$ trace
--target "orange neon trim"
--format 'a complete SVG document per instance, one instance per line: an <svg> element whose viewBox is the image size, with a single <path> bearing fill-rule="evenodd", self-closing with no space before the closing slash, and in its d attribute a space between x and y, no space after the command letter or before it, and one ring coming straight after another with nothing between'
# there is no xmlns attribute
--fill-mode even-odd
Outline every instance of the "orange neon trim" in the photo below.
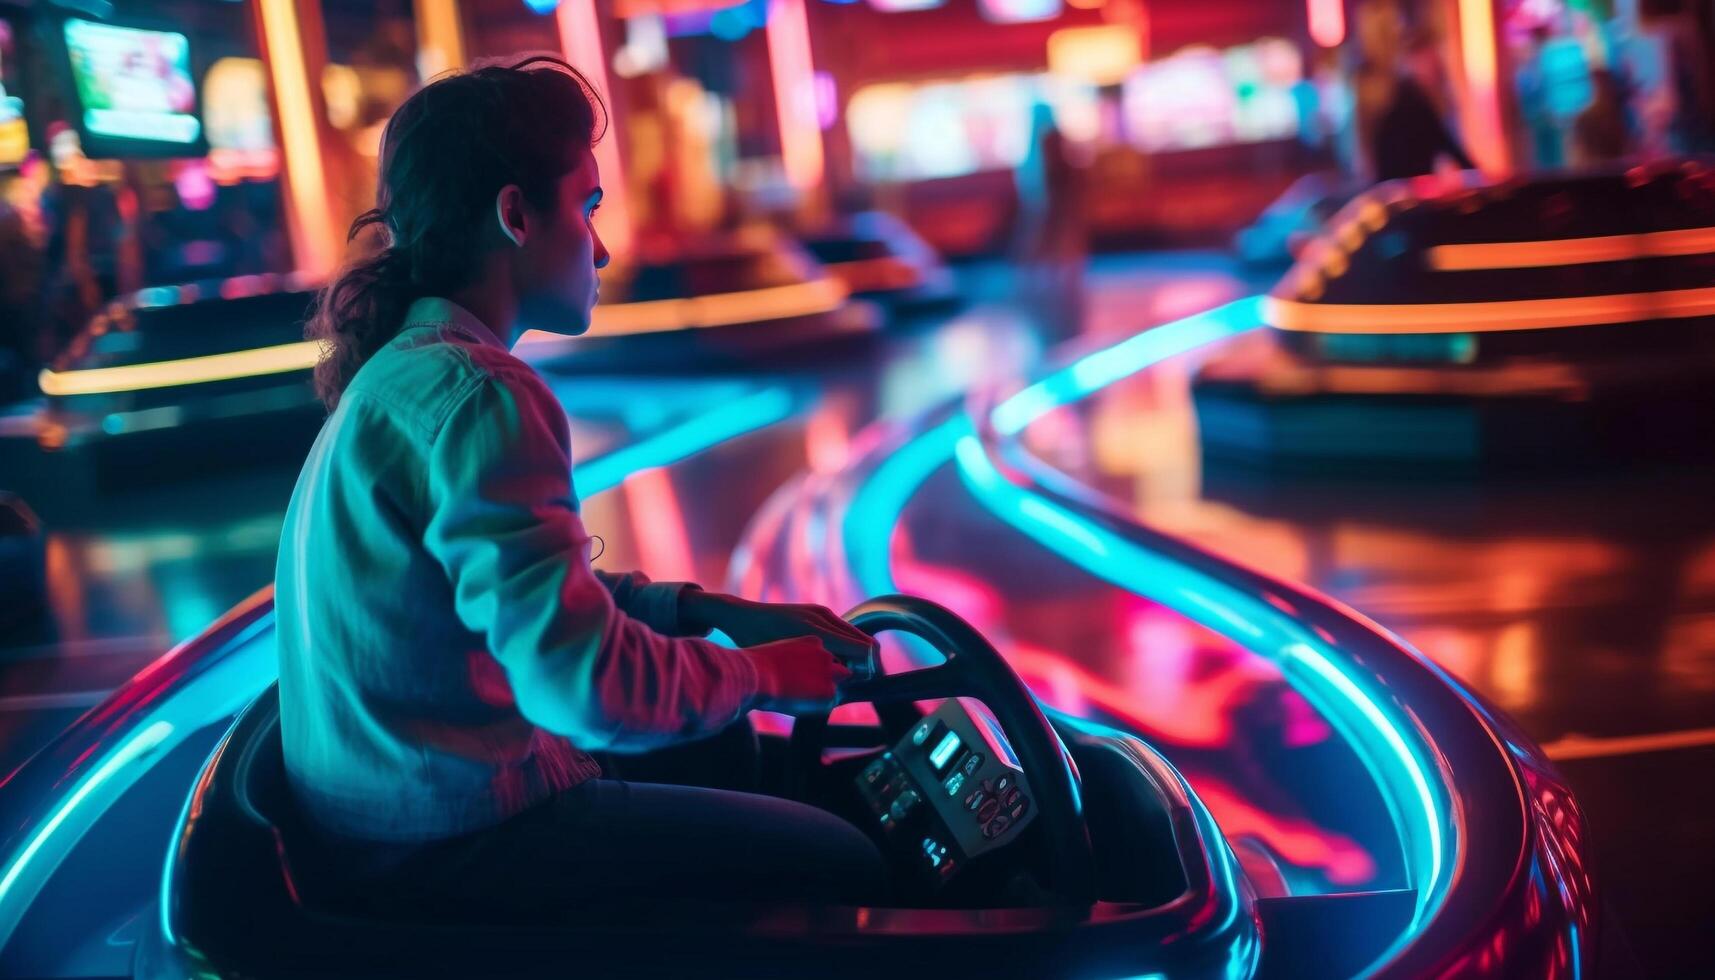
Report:
<svg viewBox="0 0 1715 980"><path fill-rule="evenodd" d="M815 104L814 74L805 0L772 0L766 33L770 65L774 87L784 169L788 183L800 191L819 185L823 177L824 161L821 134Z"/></svg>
<svg viewBox="0 0 1715 980"><path fill-rule="evenodd" d="M1417 304L1329 304L1307 303L1270 296L1262 299L1263 322L1278 329L1305 332L1359 334L1472 333L1600 325L1649 320L1715 316L1715 286L1680 290L1544 299L1484 302Z"/></svg>
<svg viewBox="0 0 1715 980"><path fill-rule="evenodd" d="M1507 160L1507 139L1501 116L1496 25L1492 0L1458 0L1458 18L1465 87L1466 140L1470 154L1485 171L1496 173L1504 171Z"/></svg>
<svg viewBox="0 0 1715 980"><path fill-rule="evenodd" d="M275 346L141 364L57 372L45 369L37 376L42 393L51 396L66 396L113 393L216 381L310 369L317 363L320 351L319 342L302 341Z"/></svg>
<svg viewBox="0 0 1715 980"><path fill-rule="evenodd" d="M622 255L629 253L633 242L634 232L629 204L627 175L620 154L620 139L615 123L616 109L607 71L607 60L601 27L594 0L563 0L554 14L563 56L589 80L603 96L607 111L607 131L593 149L600 173L603 195L597 229L610 252Z"/></svg>
<svg viewBox="0 0 1715 980"><path fill-rule="evenodd" d="M1309 32L1314 42L1323 48L1336 48L1344 41L1347 29L1344 11L1344 0L1308 0L1308 16Z"/></svg>
<svg viewBox="0 0 1715 980"><path fill-rule="evenodd" d="M828 313L838 308L847 299L847 289L838 280L827 278L804 283L672 300L651 301L595 307L588 336L608 337L730 325ZM143 364L61 371L42 370L37 379L45 395L60 396L112 393L219 381L314 368L320 354L319 342L302 341L281 345ZM542 331L526 331L519 346L558 341L566 338Z"/></svg>
<svg viewBox="0 0 1715 980"><path fill-rule="evenodd" d="M1715 227L1633 234L1556 240L1448 245L1436 246L1428 249L1427 260L1431 268L1440 271L1462 271L1546 267L1648 258L1697 255L1715 252Z"/></svg>
<svg viewBox="0 0 1715 980"><path fill-rule="evenodd" d="M290 200L286 215L297 272L323 279L337 267L342 257L332 211L333 201L323 163L321 132L316 116L316 105L308 77L295 0L257 0L277 116L281 131L286 187Z"/></svg>
<svg viewBox="0 0 1715 980"><path fill-rule="evenodd" d="M919 284L923 278L918 268L901 259L887 256L826 264L823 268L836 275L853 291L861 292L875 290L911 288Z"/></svg>
<svg viewBox="0 0 1715 980"><path fill-rule="evenodd" d="M605 307L598 305L594 311L588 336L604 337L714 327L814 315L831 312L843 304L848 294L844 285L833 277L810 282L678 299L637 302Z"/></svg>

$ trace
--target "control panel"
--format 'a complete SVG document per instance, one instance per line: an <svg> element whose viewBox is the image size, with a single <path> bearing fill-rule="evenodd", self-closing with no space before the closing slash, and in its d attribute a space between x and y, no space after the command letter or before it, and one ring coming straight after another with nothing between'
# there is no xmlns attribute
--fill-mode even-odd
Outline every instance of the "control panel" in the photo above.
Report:
<svg viewBox="0 0 1715 980"><path fill-rule="evenodd" d="M1028 785L999 729L971 712L959 700L949 700L917 723L901 741L871 762L858 777L858 789L878 819L888 840L912 853L933 881L946 882L972 859L1012 841L1034 816Z"/></svg>

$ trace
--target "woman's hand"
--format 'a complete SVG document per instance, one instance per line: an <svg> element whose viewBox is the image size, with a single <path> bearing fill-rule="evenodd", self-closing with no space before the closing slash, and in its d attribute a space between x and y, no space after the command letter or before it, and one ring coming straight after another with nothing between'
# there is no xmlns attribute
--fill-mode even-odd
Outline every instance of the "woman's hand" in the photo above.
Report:
<svg viewBox="0 0 1715 980"><path fill-rule="evenodd" d="M839 685L851 676L851 671L839 662L816 637L800 636L748 647L744 650L758 670L758 697L753 707L791 714L828 710L836 703Z"/></svg>
<svg viewBox="0 0 1715 980"><path fill-rule="evenodd" d="M680 617L685 625L700 632L718 628L741 647L752 647L790 638L811 637L820 640L826 651L847 665L867 665L875 647L873 639L825 607L811 604L765 603L713 592L685 591L680 599Z"/></svg>

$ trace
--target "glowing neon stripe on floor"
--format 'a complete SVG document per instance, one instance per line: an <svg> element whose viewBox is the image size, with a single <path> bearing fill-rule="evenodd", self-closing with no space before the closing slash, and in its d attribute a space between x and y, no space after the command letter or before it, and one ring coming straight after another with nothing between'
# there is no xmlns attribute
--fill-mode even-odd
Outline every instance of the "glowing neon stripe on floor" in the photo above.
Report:
<svg viewBox="0 0 1715 980"><path fill-rule="evenodd" d="M685 422L662 431L634 444L616 449L598 458L574 467L574 483L580 496L592 496L616 486L632 473L671 464L719 443L784 420L793 410L793 399L790 392L781 386L762 389L719 406Z"/></svg>
<svg viewBox="0 0 1715 980"><path fill-rule="evenodd" d="M989 419L997 434L1012 436L1049 411L1079 399L1161 361L1258 326L1261 322L1260 297L1249 297L1139 333L1123 341L1083 357L1012 395L993 410Z"/></svg>
<svg viewBox="0 0 1715 980"><path fill-rule="evenodd" d="M1449 885L1446 853L1449 832L1427 745L1409 720L1396 718L1320 649L1322 644L1280 612L1252 595L1145 549L1077 514L1011 484L992 466L969 418L961 414L929 430L884 460L852 500L844 530L847 555L860 588L873 594L893 590L888 546L908 499L938 469L954 457L964 482L982 504L1046 547L1100 576L1162 603L1260 653L1274 652L1290 680L1348 738L1376 780L1407 852L1418 891L1418 905L1412 925L1378 962L1392 956L1437 909ZM992 410L990 421L1000 435L1017 435L1035 419L1165 359L1259 326L1259 298L1252 297L1147 331L1085 357L1018 392Z"/></svg>
<svg viewBox="0 0 1715 980"><path fill-rule="evenodd" d="M56 804L7 863L0 877L0 949L4 948L36 896L77 842L147 771L149 763L171 751L190 736L233 715L278 677L272 641L271 612L230 642L221 658L165 699L135 733L123 739ZM792 413L794 401L788 389L776 386L759 390L613 452L575 465L572 477L584 496L593 496L619 484L630 472L669 465L713 446L782 421Z"/></svg>

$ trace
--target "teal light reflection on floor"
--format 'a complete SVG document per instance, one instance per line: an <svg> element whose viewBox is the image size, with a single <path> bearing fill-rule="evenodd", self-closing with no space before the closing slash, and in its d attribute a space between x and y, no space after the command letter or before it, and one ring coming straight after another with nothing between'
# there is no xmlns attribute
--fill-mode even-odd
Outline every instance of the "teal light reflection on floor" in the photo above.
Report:
<svg viewBox="0 0 1715 980"><path fill-rule="evenodd" d="M950 460L957 439L971 431L969 419L961 414L911 439L888 456L854 494L844 518L843 535L846 554L853 565L852 572L862 595L880 595L896 591L891 570L891 537L903 510L920 485Z"/></svg>
<svg viewBox="0 0 1715 980"><path fill-rule="evenodd" d="M990 421L997 433L1006 436L1016 435L1046 412L1079 399L1161 361L1260 326L1261 296L1251 296L1138 333L1123 341L1087 355L1037 381L1005 400L991 412Z"/></svg>
<svg viewBox="0 0 1715 980"><path fill-rule="evenodd" d="M580 497L589 497L616 486L632 473L677 462L717 444L784 420L793 412L793 397L785 387L768 387L722 404L690 419L585 463L574 465L574 484Z"/></svg>

